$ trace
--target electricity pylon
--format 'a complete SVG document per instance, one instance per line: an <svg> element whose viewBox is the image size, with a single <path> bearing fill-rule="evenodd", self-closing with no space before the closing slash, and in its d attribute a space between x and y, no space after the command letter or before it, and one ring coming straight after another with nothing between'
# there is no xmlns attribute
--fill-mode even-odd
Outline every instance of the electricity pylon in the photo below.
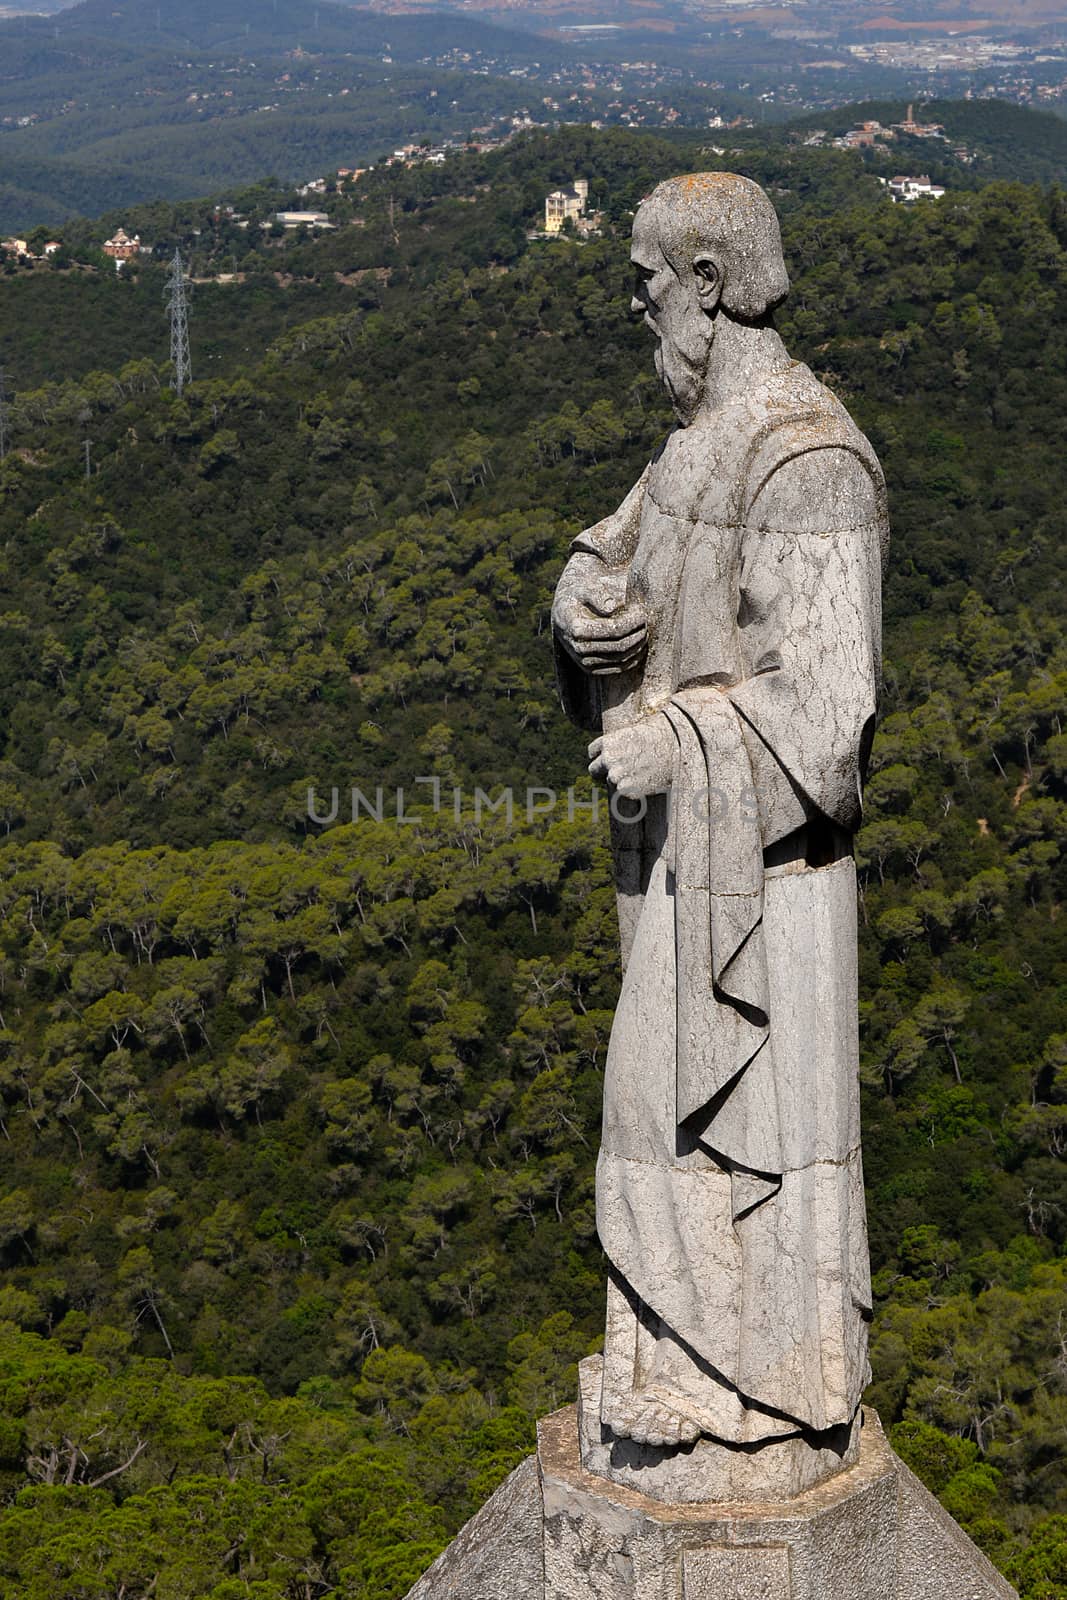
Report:
<svg viewBox="0 0 1067 1600"><path fill-rule="evenodd" d="M171 327L171 341L172 387L180 396L185 386L192 378L192 370L188 326L189 305L188 286L180 253L176 249L172 262L165 289L165 295Z"/></svg>

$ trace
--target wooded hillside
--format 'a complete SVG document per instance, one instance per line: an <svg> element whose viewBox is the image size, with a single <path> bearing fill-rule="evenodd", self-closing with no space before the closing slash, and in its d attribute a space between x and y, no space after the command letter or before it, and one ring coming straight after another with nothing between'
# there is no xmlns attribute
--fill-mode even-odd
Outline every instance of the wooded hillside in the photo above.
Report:
<svg viewBox="0 0 1067 1600"><path fill-rule="evenodd" d="M532 1418L572 1397L575 1361L599 1339L603 1278L591 1203L601 1072L618 983L606 828L564 798L584 769L583 742L555 706L547 628L549 600L570 536L615 505L668 425L645 335L628 321L627 211L657 178L709 158L646 138L579 131L368 190L362 227L285 247L297 293L330 295L321 315L271 334L265 286L232 285L233 320L264 338L177 397L149 357L18 391L0 484L0 1024L0 1494L2 1600L395 1600L532 1442ZM849 157L773 148L737 163L773 189L795 286L780 323L786 342L844 397L884 458L896 536L886 594L886 694L860 843L865 1151L877 1304L871 1393L900 1450L1029 1600L1067 1598L1067 1180L1067 933L1063 847L1067 806L1063 415L1067 409L1067 194L1006 181L895 209ZM601 240L526 241L537 196L577 172L588 176L609 218ZM351 787L385 791L383 820L350 819ZM555 788L561 803L527 819L527 786ZM338 787L336 823L308 819L309 786L321 812ZM513 822L474 797L516 793ZM31 317L6 354L43 347Z"/></svg>

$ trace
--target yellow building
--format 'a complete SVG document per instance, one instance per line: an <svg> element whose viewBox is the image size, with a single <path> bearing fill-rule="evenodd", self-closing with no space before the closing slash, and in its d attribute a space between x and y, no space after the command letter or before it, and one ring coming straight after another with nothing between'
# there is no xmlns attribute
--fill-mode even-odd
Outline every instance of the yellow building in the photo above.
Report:
<svg viewBox="0 0 1067 1600"><path fill-rule="evenodd" d="M576 222L584 216L588 199L589 185L588 180L578 177L570 187L552 192L545 199L545 233L558 234L561 230L566 219L570 218Z"/></svg>

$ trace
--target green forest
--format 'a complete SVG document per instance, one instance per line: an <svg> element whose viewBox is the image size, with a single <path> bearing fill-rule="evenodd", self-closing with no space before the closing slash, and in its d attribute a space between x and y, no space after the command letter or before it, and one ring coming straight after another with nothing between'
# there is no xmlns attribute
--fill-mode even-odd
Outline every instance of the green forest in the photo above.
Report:
<svg viewBox="0 0 1067 1600"><path fill-rule="evenodd" d="M562 62L558 44L466 17L392 16L320 0L185 0L177 7L146 0L84 0L53 17L19 16L0 23L0 230L56 223L72 215L94 215L115 204L208 193L276 171L289 183L341 164L364 163L412 137L464 136L474 127L512 114L525 90L507 77L511 67L544 75ZM464 70L446 70L435 63L452 59Z"/></svg>
<svg viewBox="0 0 1067 1600"><path fill-rule="evenodd" d="M12 391L0 477L0 1248L0 1598L10 1600L396 1600L533 1444L534 1419L574 1398L576 1361L598 1347L604 1286L592 1204L601 1074L619 981L605 798L592 816L582 737L561 716L552 681L548 607L570 537L618 503L669 424L645 333L629 320L628 213L659 178L713 161L691 142L574 128L437 168L388 173L326 202L345 225L319 239L271 236L269 185L241 202L257 222L241 248L210 209L156 207L128 220L242 280L195 291L192 386L169 388L158 266L122 280L90 271L99 228L65 233L66 265L0 274L1 355ZM1027 1600L1067 1600L1067 878L1067 684L1063 420L1067 407L1067 191L1053 183L976 179L939 202L894 208L856 156L756 143L729 162L767 185L780 212L794 289L778 320L787 344L841 395L879 450L889 479L894 540L885 598L886 684L858 850L866 1174L876 1297L870 1395L900 1452ZM584 174L606 216L601 238L528 239L546 188ZM557 791L557 804L524 805L528 786Z"/></svg>

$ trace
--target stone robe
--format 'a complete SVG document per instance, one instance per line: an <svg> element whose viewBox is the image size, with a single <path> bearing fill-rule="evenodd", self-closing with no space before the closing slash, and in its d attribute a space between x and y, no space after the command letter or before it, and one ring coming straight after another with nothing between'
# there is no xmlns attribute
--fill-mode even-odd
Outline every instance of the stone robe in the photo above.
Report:
<svg viewBox="0 0 1067 1600"><path fill-rule="evenodd" d="M712 1437L739 1444L850 1425L866 1382L870 1290L858 1119L855 875L850 848L873 726L879 669L880 579L888 528L883 477L872 449L839 404L802 364L792 363L702 425L675 429L617 514L577 538L566 576L599 595L640 600L648 620L647 652L641 670L614 678L589 677L558 647L560 688L566 709L583 726L609 731L656 712L667 716L678 744L670 796L652 798L643 821L613 826L625 973L606 1068L602 1145L597 1168L597 1226L611 1265L603 1399L639 1390L682 1410Z"/></svg>

